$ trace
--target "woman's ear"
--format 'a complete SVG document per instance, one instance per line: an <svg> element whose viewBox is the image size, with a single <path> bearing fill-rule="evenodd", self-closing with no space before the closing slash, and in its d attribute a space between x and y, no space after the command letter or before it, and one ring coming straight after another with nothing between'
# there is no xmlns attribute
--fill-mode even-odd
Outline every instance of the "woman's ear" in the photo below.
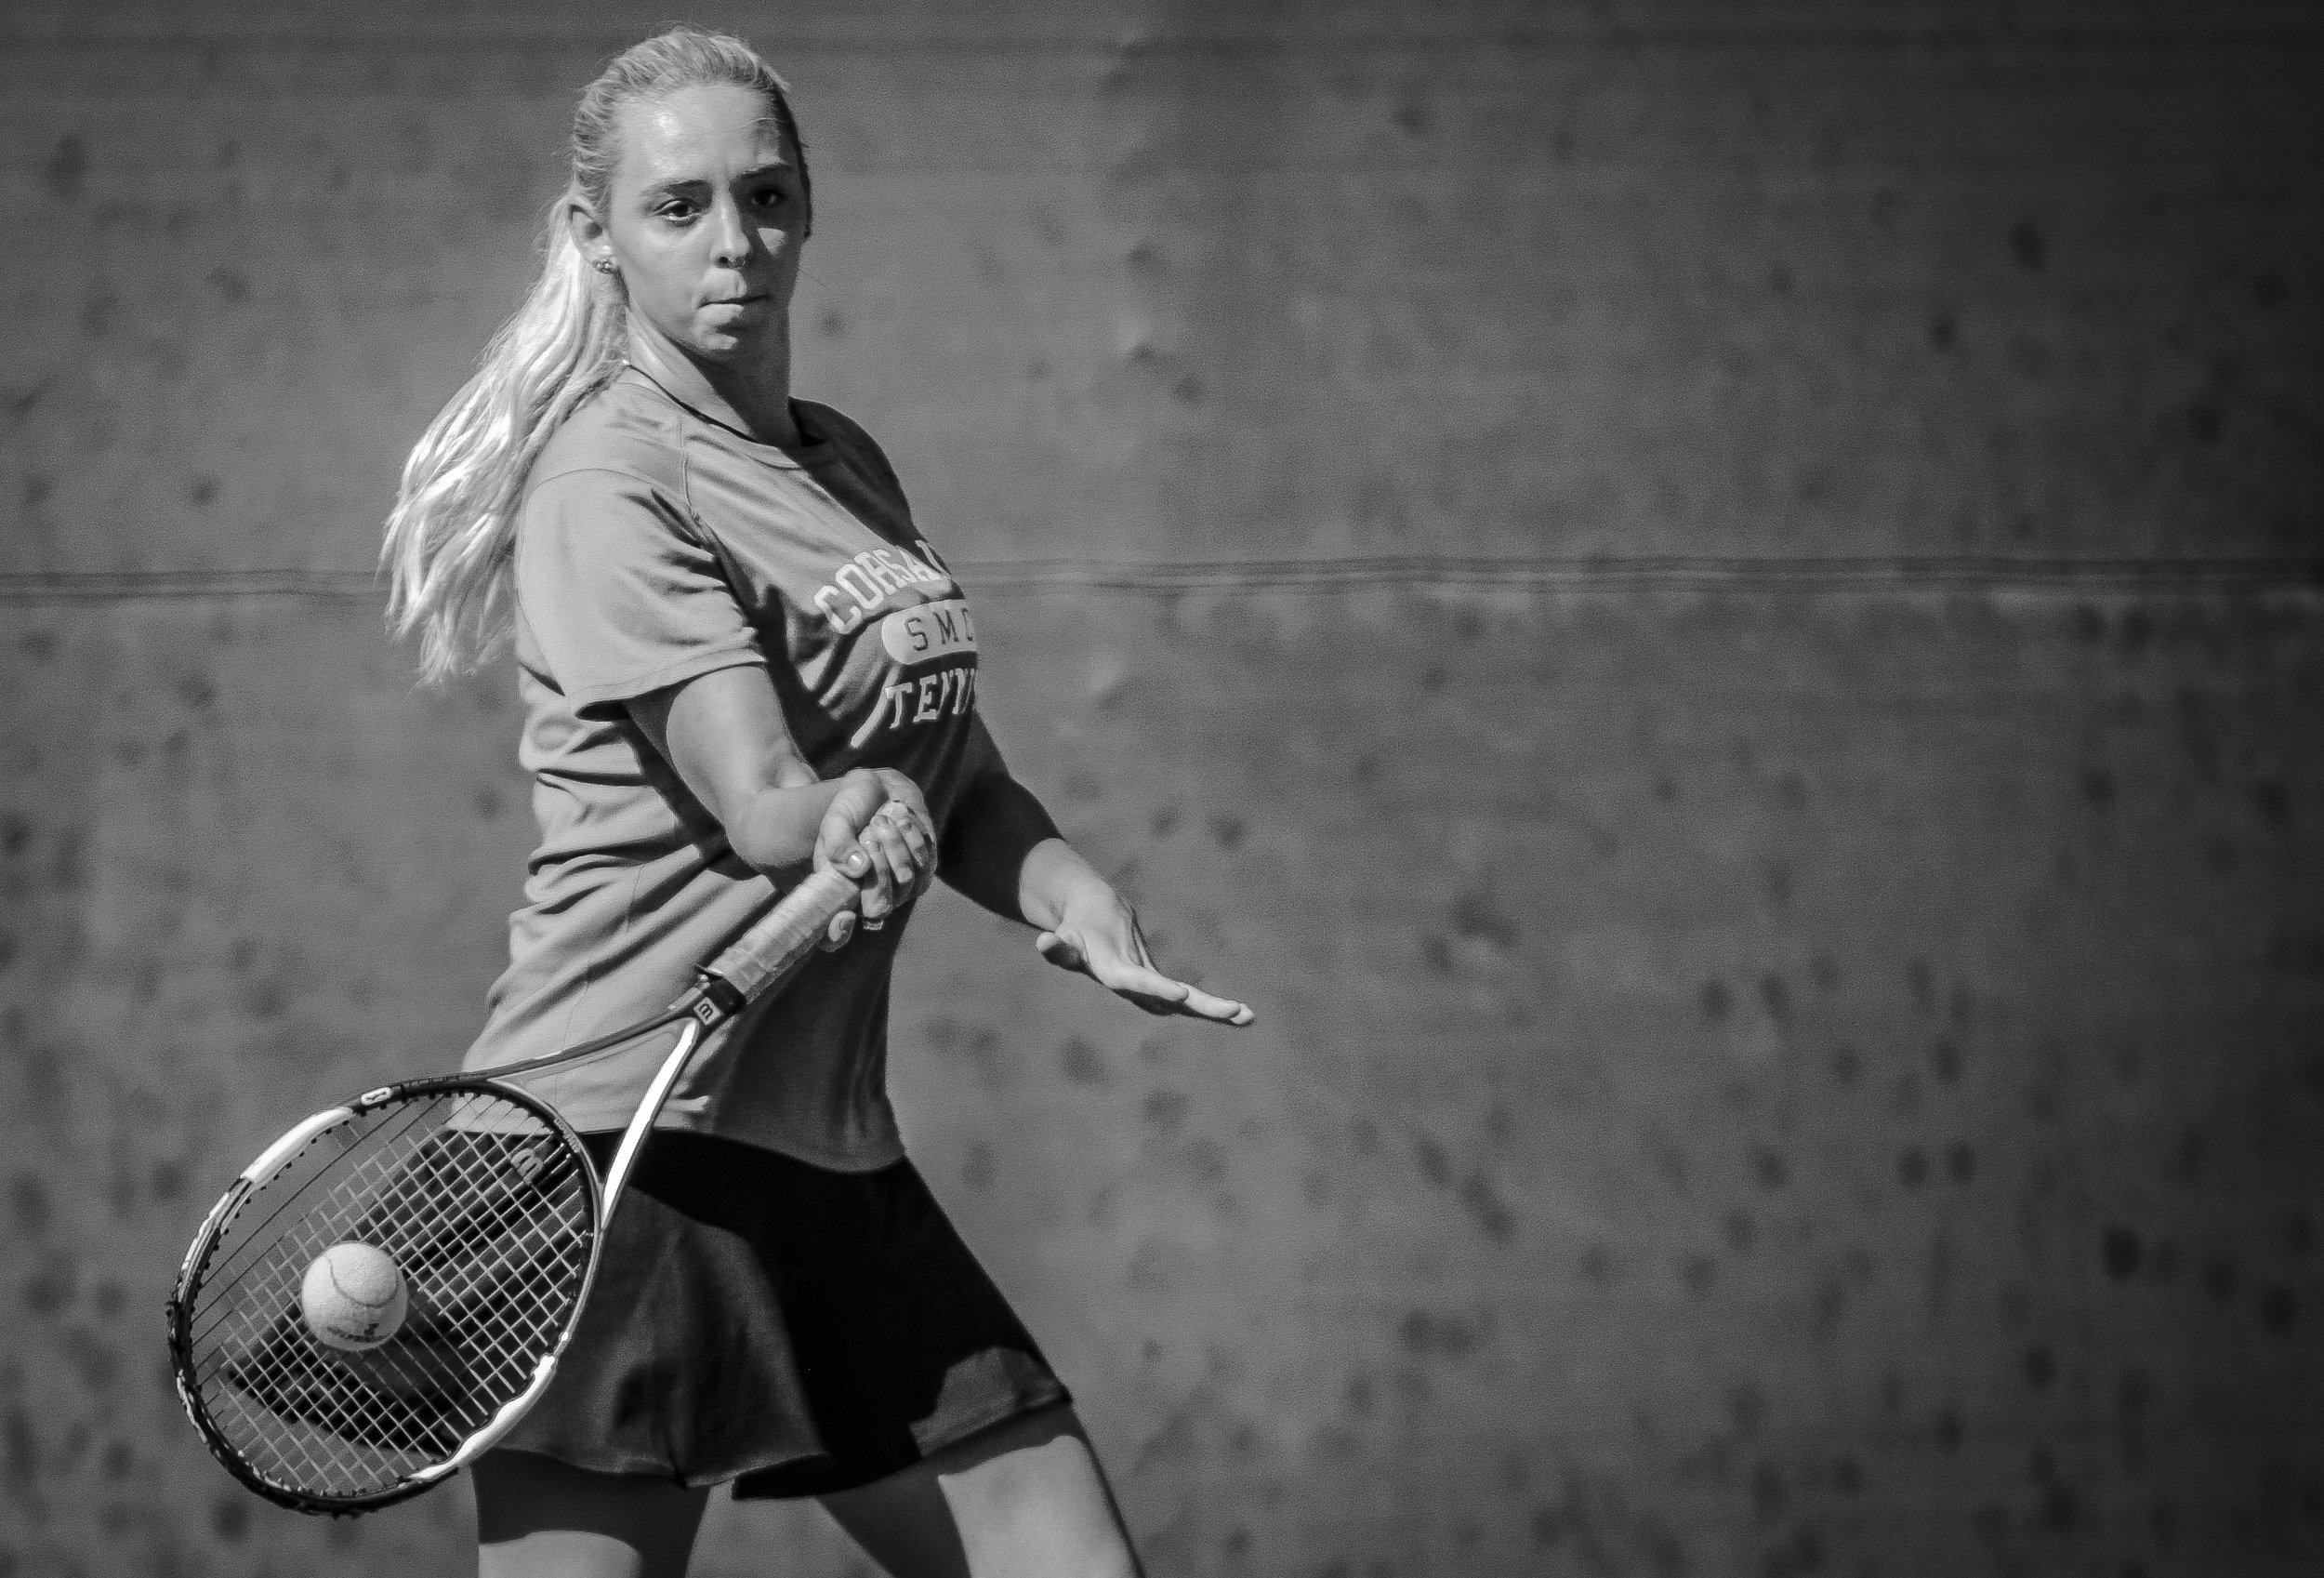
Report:
<svg viewBox="0 0 2324 1578"><path fill-rule="evenodd" d="M584 260L601 272L610 267L610 238L604 226L587 199L577 192L568 192L563 202L564 216L571 239Z"/></svg>

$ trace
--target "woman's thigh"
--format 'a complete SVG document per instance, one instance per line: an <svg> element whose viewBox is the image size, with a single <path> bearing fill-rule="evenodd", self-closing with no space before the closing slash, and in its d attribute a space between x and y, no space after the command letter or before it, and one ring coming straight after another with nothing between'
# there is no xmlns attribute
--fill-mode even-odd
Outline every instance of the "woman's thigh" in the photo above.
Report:
<svg viewBox="0 0 2324 1578"><path fill-rule="evenodd" d="M1070 1406L1060 1406L1003 1423L872 1485L824 1496L821 1503L865 1550L897 1578L1135 1578L1141 1572L1108 1485L1083 1428Z"/></svg>
<svg viewBox="0 0 2324 1578"><path fill-rule="evenodd" d="M532 1452L495 1450L479 1458L472 1472L478 1511L480 1578L683 1578L708 1492L651 1478L594 1473Z"/></svg>

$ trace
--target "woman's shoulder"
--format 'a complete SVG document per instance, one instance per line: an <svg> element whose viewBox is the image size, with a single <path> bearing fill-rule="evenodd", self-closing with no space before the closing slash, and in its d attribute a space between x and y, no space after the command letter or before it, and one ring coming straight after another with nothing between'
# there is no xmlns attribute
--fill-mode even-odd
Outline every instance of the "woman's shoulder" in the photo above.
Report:
<svg viewBox="0 0 2324 1578"><path fill-rule="evenodd" d="M563 480L564 485L587 485L586 477L602 476L606 485L620 488L625 478L679 497L684 490L683 420L668 401L658 399L635 376L624 373L589 397L552 433L528 474L524 489L528 497L549 483Z"/></svg>
<svg viewBox="0 0 2324 1578"><path fill-rule="evenodd" d="M855 420L835 407L794 396L792 404L803 426L868 469L892 487L900 488L893 467L877 441Z"/></svg>
<svg viewBox="0 0 2324 1578"><path fill-rule="evenodd" d="M821 403L794 396L792 402L795 413L813 434L848 449L877 457L884 467L886 458L877 441L855 420L837 408Z"/></svg>

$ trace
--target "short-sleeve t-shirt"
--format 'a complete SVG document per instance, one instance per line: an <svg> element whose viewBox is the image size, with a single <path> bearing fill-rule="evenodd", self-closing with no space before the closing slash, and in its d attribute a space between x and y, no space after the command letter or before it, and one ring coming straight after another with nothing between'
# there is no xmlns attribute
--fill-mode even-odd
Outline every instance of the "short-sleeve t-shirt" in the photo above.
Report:
<svg viewBox="0 0 2324 1578"><path fill-rule="evenodd" d="M622 1028L669 1004L705 962L774 902L774 885L733 854L722 830L630 720L625 702L725 667L763 668L803 760L826 780L861 765L897 768L918 783L941 829L962 794L974 723L977 640L961 590L915 528L894 473L870 437L834 409L794 401L803 443L791 451L755 442L682 404L639 370L627 369L554 433L528 479L515 544L515 647L525 714L520 758L532 776L540 839L510 930L510 965L491 989L487 1025L464 1063L472 1071L546 1054ZM882 1167L903 1154L884 1069L889 975L905 915L831 953L817 953L786 988L705 1041L664 1110L660 1126L720 1135L846 1171ZM527 1082L583 1131L624 1126L671 1038L664 1035Z"/></svg>

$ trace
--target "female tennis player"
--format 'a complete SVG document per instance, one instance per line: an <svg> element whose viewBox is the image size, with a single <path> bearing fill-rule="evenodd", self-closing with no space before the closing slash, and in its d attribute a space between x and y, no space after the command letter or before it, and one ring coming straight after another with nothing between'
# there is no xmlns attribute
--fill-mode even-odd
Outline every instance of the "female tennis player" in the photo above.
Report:
<svg viewBox="0 0 2324 1578"><path fill-rule="evenodd" d="M1251 1011L1157 970L1129 905L1061 837L1035 796L1011 777L977 712L977 640L962 590L919 530L879 446L838 411L791 396L788 310L813 214L809 172L784 82L741 41L680 28L629 48L584 91L573 124L571 183L549 225L542 276L410 457L385 544L397 630L420 635L425 674L442 679L511 638L526 711L521 748L542 834L471 1069L549 1053L659 1008L687 987L687 973L809 869L836 867L861 883L861 905L792 985L707 1041L671 1100L614 1223L593 1297L551 1390L474 1473L484 1575L682 1574L709 1486L731 1480L737 1497L815 1496L874 1558L897 1576L1136 1573L1136 1558L1067 1392L905 1159L883 1082L889 975L910 907L936 872L976 903L1035 927L1039 953L1150 1011L1240 1026ZM652 1044L539 1085L603 1160L661 1048Z"/></svg>

